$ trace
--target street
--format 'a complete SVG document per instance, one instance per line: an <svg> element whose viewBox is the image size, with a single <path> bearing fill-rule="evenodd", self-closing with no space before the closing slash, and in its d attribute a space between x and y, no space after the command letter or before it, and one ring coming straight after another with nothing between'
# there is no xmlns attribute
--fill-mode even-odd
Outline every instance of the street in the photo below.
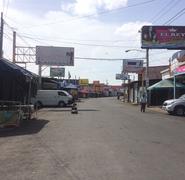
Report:
<svg viewBox="0 0 185 180"><path fill-rule="evenodd" d="M158 112L147 109L145 113L140 113L140 107L119 101L115 98L104 98L84 99L78 103L78 114L71 114L71 108L47 108L41 109L35 116L39 119L34 119L23 123L19 129L4 129L0 130L0 179L9 180L172 180L176 179L181 180L185 179L185 118L169 115L165 113Z"/></svg>

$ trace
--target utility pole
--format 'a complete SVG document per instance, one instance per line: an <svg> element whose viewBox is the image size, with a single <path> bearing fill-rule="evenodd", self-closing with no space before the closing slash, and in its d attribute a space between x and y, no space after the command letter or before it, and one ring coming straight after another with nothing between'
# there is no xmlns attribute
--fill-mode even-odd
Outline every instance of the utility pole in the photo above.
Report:
<svg viewBox="0 0 185 180"><path fill-rule="evenodd" d="M147 47L146 52L146 91L149 86L149 50Z"/></svg>
<svg viewBox="0 0 185 180"><path fill-rule="evenodd" d="M3 34L4 24L3 20L4 22L3 17L3 12L1 12L1 23L0 36L0 58L3 58Z"/></svg>
<svg viewBox="0 0 185 180"><path fill-rule="evenodd" d="M13 31L13 56L12 57L14 65L16 62L16 33L17 32Z"/></svg>
<svg viewBox="0 0 185 180"><path fill-rule="evenodd" d="M38 75L39 73L39 89L42 89L42 66L43 65L39 64Z"/></svg>
<svg viewBox="0 0 185 180"><path fill-rule="evenodd" d="M146 85L146 89L147 101L147 105L149 108L150 99L147 89L149 86L149 50L147 47L146 52L146 77L145 81Z"/></svg>

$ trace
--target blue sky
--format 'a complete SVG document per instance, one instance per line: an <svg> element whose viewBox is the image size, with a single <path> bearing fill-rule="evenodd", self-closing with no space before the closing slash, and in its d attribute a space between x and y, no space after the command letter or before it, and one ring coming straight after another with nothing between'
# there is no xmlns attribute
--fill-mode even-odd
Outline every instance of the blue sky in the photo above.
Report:
<svg viewBox="0 0 185 180"><path fill-rule="evenodd" d="M141 45L140 40L140 34L138 32L142 26L150 24L155 25L162 25L171 18L185 6L185 0L167 0L163 1L159 0L78 0L47 0L43 1L35 0L4 0L0 3L1 11L4 10L4 19L9 26L5 25L4 54L7 58L11 59L12 55L11 48L12 44L11 37L12 31L8 26L12 27L16 30L19 36L17 39L17 45L31 46L42 45L46 45L66 47L75 47L75 57L111 58L116 59L128 58L144 57L146 53L134 51L125 54L125 50L130 49L140 49ZM121 72L122 61L101 61L83 60L75 59L75 67L66 67L66 72L70 71L72 77L88 78L91 82L94 80L100 80L102 83L109 82L109 84L121 84L121 81L115 80L115 74ZM150 65L161 65L168 64L168 60L175 51L159 50L150 50ZM185 14L175 20L171 25L184 25L184 20ZM37 66L32 65L28 65L27 68L37 73L38 69ZM49 68L42 72L44 76L49 76Z"/></svg>

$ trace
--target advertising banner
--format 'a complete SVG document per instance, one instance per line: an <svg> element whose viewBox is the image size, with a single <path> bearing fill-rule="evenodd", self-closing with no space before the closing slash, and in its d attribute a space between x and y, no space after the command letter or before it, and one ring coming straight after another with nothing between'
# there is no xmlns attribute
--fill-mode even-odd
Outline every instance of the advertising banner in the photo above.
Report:
<svg viewBox="0 0 185 180"><path fill-rule="evenodd" d="M143 60L126 59L124 59L123 62L123 72L126 73L141 73L143 69Z"/></svg>
<svg viewBox="0 0 185 180"><path fill-rule="evenodd" d="M65 77L65 68L59 67L61 68L57 68L51 67L50 70L50 76L53 77Z"/></svg>
<svg viewBox="0 0 185 180"><path fill-rule="evenodd" d="M159 49L185 49L185 26L143 26L141 32L141 34L142 48Z"/></svg>
<svg viewBox="0 0 185 180"><path fill-rule="evenodd" d="M70 47L62 47L44 46L36 46L36 64L39 65L57 66L74 66L74 48Z"/></svg>
<svg viewBox="0 0 185 180"><path fill-rule="evenodd" d="M100 83L100 81L93 81L93 85L99 85Z"/></svg>
<svg viewBox="0 0 185 180"><path fill-rule="evenodd" d="M116 74L116 80L121 80L121 74Z"/></svg>
<svg viewBox="0 0 185 180"><path fill-rule="evenodd" d="M177 68L176 67L174 74L184 74L185 72L185 66L181 66Z"/></svg>
<svg viewBox="0 0 185 180"><path fill-rule="evenodd" d="M129 75L127 74L116 74L116 80L128 80L129 79Z"/></svg>
<svg viewBox="0 0 185 180"><path fill-rule="evenodd" d="M89 80L87 79L79 79L79 85L87 86L89 84Z"/></svg>

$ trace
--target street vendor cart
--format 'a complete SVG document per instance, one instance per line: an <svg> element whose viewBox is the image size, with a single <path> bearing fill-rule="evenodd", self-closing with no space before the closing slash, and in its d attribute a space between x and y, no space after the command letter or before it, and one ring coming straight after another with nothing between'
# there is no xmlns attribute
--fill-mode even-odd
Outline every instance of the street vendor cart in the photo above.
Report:
<svg viewBox="0 0 185 180"><path fill-rule="evenodd" d="M20 102L12 101L0 101L0 127L8 127L10 126L19 127L21 121L23 116L23 113L21 109Z"/></svg>

